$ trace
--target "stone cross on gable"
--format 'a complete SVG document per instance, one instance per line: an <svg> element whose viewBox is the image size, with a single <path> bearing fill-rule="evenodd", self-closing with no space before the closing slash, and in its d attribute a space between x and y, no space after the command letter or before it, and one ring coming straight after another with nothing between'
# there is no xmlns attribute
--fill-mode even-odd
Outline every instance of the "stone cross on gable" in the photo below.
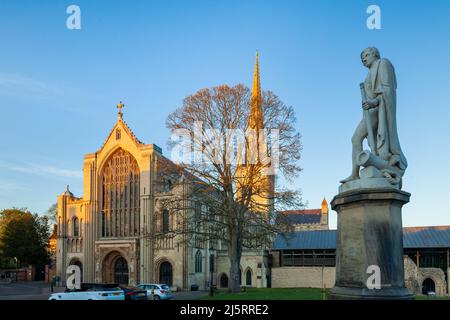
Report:
<svg viewBox="0 0 450 320"><path fill-rule="evenodd" d="M119 109L118 113L119 117L123 117L121 116L123 115L122 108L125 106L122 102L121 100L117 106L118 111Z"/></svg>

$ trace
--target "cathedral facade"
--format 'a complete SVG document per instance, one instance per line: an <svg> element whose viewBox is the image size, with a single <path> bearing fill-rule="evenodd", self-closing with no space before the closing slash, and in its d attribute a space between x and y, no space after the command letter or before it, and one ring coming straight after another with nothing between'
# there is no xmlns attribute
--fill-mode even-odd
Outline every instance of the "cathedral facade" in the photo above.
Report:
<svg viewBox="0 0 450 320"><path fill-rule="evenodd" d="M161 148L153 144L146 144L138 140L123 119L122 104L120 102L117 120L103 145L97 152L84 155L83 167L83 197L76 197L68 189L58 197L57 259L57 274L64 285L67 279L66 269L70 265L77 265L81 268L82 282L111 282L124 284L155 283L163 283L179 290L189 290L193 284L204 290L212 283L218 287L228 287L230 265L226 248L219 241L214 250L209 242L196 243L188 239L189 235L172 233L175 226L180 223L179 218L163 208L161 201L168 197L186 197L187 191L174 181L175 177L164 171L166 166L160 165L171 161L163 156ZM243 250L241 261L241 285L256 287L270 286L270 270L267 250ZM259 71L256 63L255 74L257 74L259 96Z"/></svg>

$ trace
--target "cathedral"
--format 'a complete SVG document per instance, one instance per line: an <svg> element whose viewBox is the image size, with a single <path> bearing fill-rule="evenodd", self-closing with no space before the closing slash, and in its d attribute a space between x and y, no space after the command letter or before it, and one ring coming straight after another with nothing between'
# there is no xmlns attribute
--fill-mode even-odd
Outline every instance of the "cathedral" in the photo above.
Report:
<svg viewBox="0 0 450 320"><path fill-rule="evenodd" d="M104 282L136 285L140 283L164 283L177 290L188 290L195 285L201 290L207 289L211 283L216 286L224 288L228 287L230 265L226 248L219 242L215 248L209 243L198 243L187 241L186 236L171 232L178 222L176 216L162 208L161 201L168 197L184 197L186 191L176 187L172 176L163 170L168 167L161 164L171 162L163 154L162 149L156 145L143 143L134 134L123 118L123 104L119 102L117 120L102 146L95 152L84 155L83 165L83 195L78 197L71 193L69 188L57 198L58 216L56 265L58 276L64 285L67 279L66 269L70 265L77 265L81 268L82 282ZM270 287L270 262L268 250L263 249L243 250L241 261L240 281L242 286L261 287ZM250 127L258 128L262 126L262 104L259 79L258 57L256 57L252 94ZM155 237L151 236L156 229L161 236Z"/></svg>

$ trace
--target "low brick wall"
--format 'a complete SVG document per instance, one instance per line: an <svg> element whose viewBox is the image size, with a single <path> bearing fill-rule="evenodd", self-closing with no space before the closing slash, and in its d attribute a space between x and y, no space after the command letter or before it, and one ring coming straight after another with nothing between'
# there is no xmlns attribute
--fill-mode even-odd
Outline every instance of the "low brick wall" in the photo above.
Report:
<svg viewBox="0 0 450 320"><path fill-rule="evenodd" d="M280 267L276 268L272 268L272 288L291 288L295 287L316 288L322 288L324 284L328 288L333 288L335 281L335 267Z"/></svg>

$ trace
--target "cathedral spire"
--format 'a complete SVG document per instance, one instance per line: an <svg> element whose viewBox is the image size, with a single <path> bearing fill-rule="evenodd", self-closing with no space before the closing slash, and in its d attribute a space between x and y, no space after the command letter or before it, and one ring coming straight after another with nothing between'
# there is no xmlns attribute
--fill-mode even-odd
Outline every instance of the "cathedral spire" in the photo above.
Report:
<svg viewBox="0 0 450 320"><path fill-rule="evenodd" d="M263 121L262 102L260 82L259 68L258 57L258 53L256 50L256 58L254 70L253 84L252 89L250 117L249 120L249 127L253 129L263 129Z"/></svg>

